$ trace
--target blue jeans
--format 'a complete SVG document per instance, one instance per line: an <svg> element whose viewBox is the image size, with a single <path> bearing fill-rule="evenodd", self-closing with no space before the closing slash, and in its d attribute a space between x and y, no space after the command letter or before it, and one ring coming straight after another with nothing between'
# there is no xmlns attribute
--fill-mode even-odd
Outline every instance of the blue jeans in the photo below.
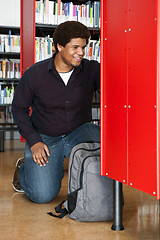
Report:
<svg viewBox="0 0 160 240"><path fill-rule="evenodd" d="M24 164L21 165L19 171L19 178L20 184L23 189L27 195L33 202L40 203L44 203L49 202L56 197L59 192L61 187L61 183L63 176L63 166L64 156L69 158L72 148L76 145L83 142L88 141L100 141L100 127L96 125L89 123L85 123L71 132L70 134L57 137L48 136L40 133L42 140L48 147L50 152L50 156L48 158L48 163L44 166L40 167L39 165L34 162L30 148L28 144L26 143L24 158Z"/></svg>

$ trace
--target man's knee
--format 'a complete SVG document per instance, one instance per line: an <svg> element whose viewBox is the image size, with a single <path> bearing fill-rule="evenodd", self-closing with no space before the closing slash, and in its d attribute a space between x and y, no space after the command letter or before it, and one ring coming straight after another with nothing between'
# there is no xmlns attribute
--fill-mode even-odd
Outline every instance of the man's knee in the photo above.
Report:
<svg viewBox="0 0 160 240"><path fill-rule="evenodd" d="M36 203L41 203L39 204L47 203L51 201L58 195L59 191L60 190L55 190L57 191L35 191L31 194L28 194L26 193L31 200Z"/></svg>

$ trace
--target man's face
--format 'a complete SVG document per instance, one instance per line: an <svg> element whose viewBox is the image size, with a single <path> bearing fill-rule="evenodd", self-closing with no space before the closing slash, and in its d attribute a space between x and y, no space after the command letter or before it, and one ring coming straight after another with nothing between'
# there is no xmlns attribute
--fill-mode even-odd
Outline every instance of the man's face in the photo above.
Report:
<svg viewBox="0 0 160 240"><path fill-rule="evenodd" d="M78 38L74 38L68 43L67 43L65 47L62 46L58 44L58 46L59 54L61 55L61 59L65 65L69 66L70 67L78 67L80 65L81 61L85 54L86 40L87 39Z"/></svg>

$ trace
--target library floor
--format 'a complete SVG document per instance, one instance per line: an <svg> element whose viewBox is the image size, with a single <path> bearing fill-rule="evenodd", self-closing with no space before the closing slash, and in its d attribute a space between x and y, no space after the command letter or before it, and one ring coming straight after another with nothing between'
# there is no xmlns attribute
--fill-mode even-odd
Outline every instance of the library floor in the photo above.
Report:
<svg viewBox="0 0 160 240"><path fill-rule="evenodd" d="M125 202L123 214L123 222L125 230L117 232L111 230L112 222L84 223L78 222L71 219L67 216L62 219L57 219L47 215L47 211L52 211L57 204L66 197L67 191L67 162L65 162L65 176L63 182L61 191L55 200L47 204L36 204L32 202L22 193L17 193L12 189L11 182L15 167L16 160L23 155L24 144L19 142L19 140L12 141L8 140L5 143L5 152L0 152L0 239L3 240L61 240L67 240L71 239L76 240L99 240L103 239L110 240L160 240L159 201L154 198L154 197L127 186L123 185Z"/></svg>

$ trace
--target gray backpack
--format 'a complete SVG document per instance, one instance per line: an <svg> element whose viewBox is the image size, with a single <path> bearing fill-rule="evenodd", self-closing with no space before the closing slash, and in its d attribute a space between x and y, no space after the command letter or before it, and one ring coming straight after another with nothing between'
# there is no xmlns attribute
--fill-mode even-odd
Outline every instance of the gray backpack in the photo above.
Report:
<svg viewBox="0 0 160 240"><path fill-rule="evenodd" d="M113 219L113 180L105 176L100 176L100 143L94 142L87 142L76 145L73 149L71 153L69 162L68 179L68 194L67 201L63 202L55 208L55 211L61 214L57 217L62 218L67 214L73 219L84 222L101 221L109 221ZM50 212L51 213L47 213L52 216L56 217L58 216ZM62 204L66 207L62 209Z"/></svg>

